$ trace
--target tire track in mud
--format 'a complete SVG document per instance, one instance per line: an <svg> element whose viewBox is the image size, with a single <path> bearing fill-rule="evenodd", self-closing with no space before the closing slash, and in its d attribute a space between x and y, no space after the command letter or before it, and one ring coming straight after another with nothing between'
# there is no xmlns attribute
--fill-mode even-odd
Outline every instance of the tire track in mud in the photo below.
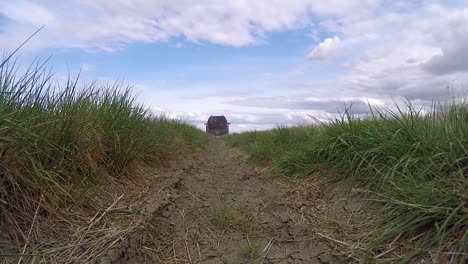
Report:
<svg viewBox="0 0 468 264"><path fill-rule="evenodd" d="M141 209L141 213L148 216L145 224L100 259L100 263L342 263L357 262L357 256L353 254L361 247L359 243L365 236L362 232L366 227L368 216L360 209L362 205L358 194L353 197L346 195L344 186L322 189L314 176L298 180L268 176L262 168L257 168L248 163L245 155L239 149L226 147L221 139L211 138L207 146L161 172L153 172L154 184Z"/></svg>

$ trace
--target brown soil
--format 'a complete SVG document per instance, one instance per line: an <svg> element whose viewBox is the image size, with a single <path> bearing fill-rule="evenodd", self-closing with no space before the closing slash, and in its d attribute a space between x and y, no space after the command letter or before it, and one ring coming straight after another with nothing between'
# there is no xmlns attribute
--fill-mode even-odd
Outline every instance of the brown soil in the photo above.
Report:
<svg viewBox="0 0 468 264"><path fill-rule="evenodd" d="M144 216L138 229L123 237L97 259L98 263L308 263L345 263L365 261L360 253L365 253L361 241L369 235L363 231L369 230L369 216L361 212L362 201L359 194L349 195L342 185L329 188L321 187L317 177L295 180L282 177L270 177L265 169L256 168L248 163L244 154L239 149L226 147L221 139L212 138L207 146L170 167L163 170L148 170L148 191L138 198L142 201L140 215Z"/></svg>
<svg viewBox="0 0 468 264"><path fill-rule="evenodd" d="M362 196L359 191L349 192L343 184L335 184L331 187L323 187L317 174L301 179L270 176L267 168L256 167L248 162L245 154L238 149L225 146L223 140L213 137L206 146L164 167L135 166L132 173L121 181L109 182L99 190L91 191L97 196L89 200L92 204L60 209L63 215L68 216L61 220L49 217L39 210L31 228L22 234L28 242L20 243L0 244L0 252L23 252L30 255L0 258L0 263L98 263L103 264L136 263L226 263L230 264L247 263L367 263L365 244L372 229L372 210L366 207L366 213L360 209L364 206Z"/></svg>

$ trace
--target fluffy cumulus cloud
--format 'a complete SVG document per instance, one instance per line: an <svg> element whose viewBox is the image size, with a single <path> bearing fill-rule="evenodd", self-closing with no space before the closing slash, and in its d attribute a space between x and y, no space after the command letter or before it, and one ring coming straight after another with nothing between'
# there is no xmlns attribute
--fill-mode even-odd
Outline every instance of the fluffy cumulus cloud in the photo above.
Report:
<svg viewBox="0 0 468 264"><path fill-rule="evenodd" d="M436 19L437 23L428 23L425 27L426 31L431 33L435 41L440 44L440 53L433 56L426 62L422 64L423 69L430 73L437 75L441 75L460 72L468 72L468 53L465 51L468 46L468 9L452 12L442 11L440 19Z"/></svg>
<svg viewBox="0 0 468 264"><path fill-rule="evenodd" d="M468 81L468 55L464 50L468 45L468 6L460 1L431 1L430 3L402 1L382 1L380 5L380 12L357 17L351 16L337 17L320 22L324 29L330 34L337 34L341 37L339 42L326 39L315 47L309 54L310 59L325 59L331 57L338 51L345 49L352 52L346 55L342 64L343 73L337 78L341 87L364 95L385 98L404 97L414 100L421 100L429 102L434 99L450 96L447 87L451 87L450 92L461 94L466 93L466 85Z"/></svg>
<svg viewBox="0 0 468 264"><path fill-rule="evenodd" d="M316 47L309 53L308 58L311 60L327 60L332 58L337 55L338 50L339 52L340 45L340 41L339 37L335 36L332 38L327 38Z"/></svg>
<svg viewBox="0 0 468 264"><path fill-rule="evenodd" d="M155 1L137 0L133 1L123 0L101 0L89 1L73 0L67 1L1 0L0 15L8 18L7 27L0 31L0 42L3 46L10 47L4 39L17 40L25 37L25 33L45 24L46 28L39 40L34 41L36 48L49 47L72 47L112 51L120 49L131 43L142 42L147 43L158 42L180 37L193 42L208 42L225 45L240 46L262 43L266 33L306 27L312 25L311 17L318 16L341 15L349 12L358 13L376 5L377 0L330 0L325 3L319 0L292 0L288 1L274 0L260 0L256 1L244 0L202 0L198 1L182 0L165 0Z"/></svg>

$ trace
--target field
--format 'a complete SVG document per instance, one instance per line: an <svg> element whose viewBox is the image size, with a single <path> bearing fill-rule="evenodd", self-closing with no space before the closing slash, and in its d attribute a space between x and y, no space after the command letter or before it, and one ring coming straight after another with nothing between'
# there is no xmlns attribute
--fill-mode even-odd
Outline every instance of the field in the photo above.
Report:
<svg viewBox="0 0 468 264"><path fill-rule="evenodd" d="M416 256L428 256L434 260L443 259L463 263L467 259L468 247L468 105L459 100L447 106L434 107L428 114L409 105L394 111L379 109L372 109L372 116L365 118L355 118L346 113L339 118L318 125L289 128L281 127L268 131L260 132L247 132L230 136L226 140L229 145L239 147L247 152L251 161L257 164L269 166L274 174L295 177L306 177L315 173L320 173L332 183L338 181L345 181L350 187L366 189L369 194L369 198L377 204L383 216L382 228L378 227L373 238L369 241L368 246L379 260L390 262L401 262L408 261Z"/></svg>

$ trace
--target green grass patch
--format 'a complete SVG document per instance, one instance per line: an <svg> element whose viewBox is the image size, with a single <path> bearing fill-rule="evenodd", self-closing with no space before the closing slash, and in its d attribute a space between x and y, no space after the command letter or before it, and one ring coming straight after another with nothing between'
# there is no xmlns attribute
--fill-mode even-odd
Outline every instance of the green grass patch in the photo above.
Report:
<svg viewBox="0 0 468 264"><path fill-rule="evenodd" d="M249 244L242 246L241 247L241 252L247 260L251 263L258 263L259 259L260 242L255 240L250 242L249 243Z"/></svg>
<svg viewBox="0 0 468 264"><path fill-rule="evenodd" d="M15 228L29 227L36 209L40 203L40 213L59 216L64 205L85 202L90 197L82 197L85 192L107 177L132 179L128 173L133 164L142 163L161 164L183 153L194 149L207 141L205 133L186 123L161 116L156 116L146 107L137 103L129 88L117 84L102 86L94 84L78 88L77 80L69 80L64 87L60 87L43 65L34 66L19 76L16 65L0 61L0 228Z"/></svg>
<svg viewBox="0 0 468 264"><path fill-rule="evenodd" d="M249 211L245 207L241 206L237 206L229 208L222 208L216 212L216 216L215 223L224 228L231 228L236 229L246 234L252 232L254 225L254 221L253 217Z"/></svg>
<svg viewBox="0 0 468 264"><path fill-rule="evenodd" d="M433 108L433 112L423 114L408 104L406 108L395 111L372 109L372 116L364 118L355 118L347 114L328 123L317 126L286 128L282 127L262 132L250 132L232 135L226 138L228 144L239 147L246 151L253 162L270 165L276 174L292 176L306 176L315 171L323 172L325 168L336 180L347 179L354 185L364 186L376 192L374 199L383 204L384 228L369 244L373 249L397 238L410 244L413 251L398 261L406 261L419 253L433 250L432 255L436 258L443 255L463 263L468 257L468 105L462 101L448 106Z"/></svg>
<svg viewBox="0 0 468 264"><path fill-rule="evenodd" d="M240 212L241 214L241 209L237 207L233 207L235 208L224 208L219 211L216 216L216 222L220 225L224 227L229 227L238 223L238 219Z"/></svg>

